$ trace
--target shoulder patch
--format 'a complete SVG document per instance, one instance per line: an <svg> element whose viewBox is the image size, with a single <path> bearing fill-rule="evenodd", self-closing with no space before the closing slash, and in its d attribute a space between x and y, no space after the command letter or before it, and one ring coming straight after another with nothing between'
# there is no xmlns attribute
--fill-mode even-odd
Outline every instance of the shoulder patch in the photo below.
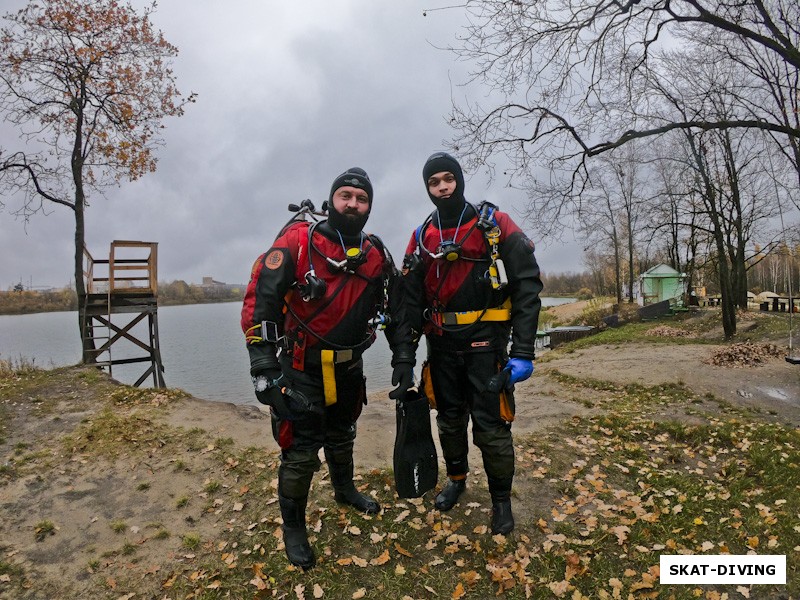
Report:
<svg viewBox="0 0 800 600"><path fill-rule="evenodd" d="M268 253L264 260L264 264L267 268L271 270L275 270L279 268L282 264L284 259L284 254L282 250L275 249Z"/></svg>

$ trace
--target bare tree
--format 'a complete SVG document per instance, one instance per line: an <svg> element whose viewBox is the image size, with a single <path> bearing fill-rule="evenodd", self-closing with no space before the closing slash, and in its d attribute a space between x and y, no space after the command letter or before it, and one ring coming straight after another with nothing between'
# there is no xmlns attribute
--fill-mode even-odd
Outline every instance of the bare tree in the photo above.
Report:
<svg viewBox="0 0 800 600"><path fill-rule="evenodd" d="M596 169L590 175L590 185L584 197L584 202L577 213L580 234L584 242L590 245L597 244L610 249L613 265L613 274L615 298L618 304L622 302L622 240L618 225L619 203L619 193L610 185L605 172L601 169ZM596 252L591 259L597 260Z"/></svg>
<svg viewBox="0 0 800 600"><path fill-rule="evenodd" d="M628 303L634 303L634 282L636 274L636 247L643 215L643 208L646 198L641 174L643 169L635 155L635 146L632 144L622 149L622 160L617 164L614 172L621 194L621 217L627 241L628 285Z"/></svg>
<svg viewBox="0 0 800 600"><path fill-rule="evenodd" d="M609 248L613 257L616 301L621 304L623 297L622 282L626 280L628 301L633 302L633 285L635 280L637 259L636 244L640 231L644 197L641 173L642 168L635 156L635 150L633 146L603 156L589 170L589 178L582 194L580 203L575 210L580 235L586 244L601 243ZM622 276L623 267L627 267L627 277Z"/></svg>
<svg viewBox="0 0 800 600"><path fill-rule="evenodd" d="M650 203L650 221L646 228L651 232L651 238L657 245L661 244L670 266L679 271L688 274L687 286L690 291L696 283L697 262L700 258L700 249L708 245L708 220L697 198L693 182L696 178L692 167L686 164L685 155L679 143L671 142L660 146L653 155L653 163L657 181L654 201Z"/></svg>
<svg viewBox="0 0 800 600"><path fill-rule="evenodd" d="M14 212L27 218L51 203L72 209L75 219L75 246L74 273L76 289L81 304L85 297L82 267L84 243L84 213L89 193L125 179L134 180L156 169L155 149L163 143L161 132L163 118L182 115L186 103L194 100L194 95L182 99L168 61L178 53L153 26L149 17L155 9L155 1L139 14L130 4L111 0L42 0L14 13L3 15L7 24L0 32L0 113L21 132L23 147L12 152L0 151L0 183L11 196L21 196L21 207ZM87 348L84 341L84 360Z"/></svg>
<svg viewBox="0 0 800 600"><path fill-rule="evenodd" d="M454 107L451 121L458 132L453 144L479 164L488 164L493 153L502 152L512 159L514 169L523 173L536 163L564 169L573 174L586 158L613 149L638 138L654 136L678 129L707 130L725 128L754 128L800 139L800 127L752 106L749 114L722 119L692 118L667 120L652 117L640 82L647 81L659 53L677 41L723 38L757 49L761 55L783 63L790 82L800 69L800 8L795 0L746 0L732 4L716 0L637 0L569 1L469 0L465 4L471 22L454 52L474 64L473 79L487 84L502 97L492 106ZM774 81L775 85L791 94L783 74Z"/></svg>

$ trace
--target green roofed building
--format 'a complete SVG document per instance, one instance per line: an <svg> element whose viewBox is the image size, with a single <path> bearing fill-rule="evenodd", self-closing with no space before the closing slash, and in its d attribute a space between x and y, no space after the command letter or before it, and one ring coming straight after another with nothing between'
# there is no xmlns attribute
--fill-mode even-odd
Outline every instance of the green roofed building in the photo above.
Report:
<svg viewBox="0 0 800 600"><path fill-rule="evenodd" d="M640 291L639 298L639 304L645 306L668 300L672 306L684 306L687 282L687 277L685 273L681 273L665 264L658 264L640 275L639 287Z"/></svg>

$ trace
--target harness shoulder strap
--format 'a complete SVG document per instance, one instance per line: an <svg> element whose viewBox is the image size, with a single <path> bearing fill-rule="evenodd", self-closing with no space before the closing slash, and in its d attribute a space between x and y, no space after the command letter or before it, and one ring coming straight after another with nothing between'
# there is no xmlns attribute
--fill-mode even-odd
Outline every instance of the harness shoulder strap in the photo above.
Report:
<svg viewBox="0 0 800 600"><path fill-rule="evenodd" d="M432 211L427 217L423 222L423 223L419 225L415 231L415 236L417 243L418 250L420 245L421 234L424 232L428 225L432 222L434 213Z"/></svg>
<svg viewBox="0 0 800 600"><path fill-rule="evenodd" d="M498 225L495 213L500 208L496 205L485 200L478 204L477 209L478 218L477 225L480 228L485 232Z"/></svg>

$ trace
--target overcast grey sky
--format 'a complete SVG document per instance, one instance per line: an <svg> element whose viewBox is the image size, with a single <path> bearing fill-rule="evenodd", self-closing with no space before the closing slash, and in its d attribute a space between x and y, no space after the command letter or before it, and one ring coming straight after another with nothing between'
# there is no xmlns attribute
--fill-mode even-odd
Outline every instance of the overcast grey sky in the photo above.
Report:
<svg viewBox="0 0 800 600"><path fill-rule="evenodd" d="M158 172L90 199L86 232L87 246L95 257L104 257L113 239L159 242L159 280L199 283L204 275L229 283L246 283L254 258L269 247L280 226L291 216L286 207L309 197L319 206L327 197L332 180L349 166L360 166L369 173L376 193L367 230L382 237L399 264L410 234L432 209L420 172L426 156L443 148L451 133L445 121L453 99L479 101L487 90L462 88L467 67L442 48L452 43L464 21L463 9L433 10L453 3L434 1L304 0L298 3L252 0L161 0L152 21L180 51L173 66L182 93L196 92L199 100L181 118L166 120L165 145L159 152ZM26 285L62 287L72 281L74 215L67 208L51 205L48 216L36 215L26 226L9 213L20 203L5 197L6 207L0 214L0 290L21 281ZM491 200L513 216L525 230L531 231L517 216L525 198L480 173L467 173L466 196L471 201ZM581 271L581 247L572 238L538 242L537 258L544 272ZM20 142L4 128L0 145L11 152L20 148ZM2 14L23 7L21 0L0 0Z"/></svg>

